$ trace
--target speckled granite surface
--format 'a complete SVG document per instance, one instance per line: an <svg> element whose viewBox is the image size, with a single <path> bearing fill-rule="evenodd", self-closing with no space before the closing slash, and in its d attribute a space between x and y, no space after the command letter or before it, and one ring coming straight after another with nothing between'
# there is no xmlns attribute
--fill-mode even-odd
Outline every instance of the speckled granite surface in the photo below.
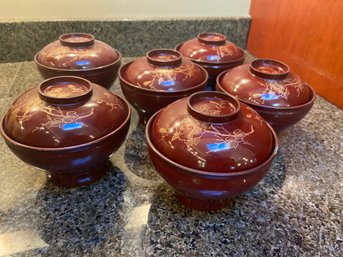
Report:
<svg viewBox="0 0 343 257"><path fill-rule="evenodd" d="M80 32L91 33L97 38L107 43L116 48L125 56L140 56L145 54L149 50L156 48L173 48L178 44L193 37L199 33L209 31L213 31L227 35L229 39L240 47L245 48L246 44L250 21L250 18L230 18L212 19L202 19L174 20L134 20L92 21L60 21L38 22L0 22L0 62L26 61L31 60L36 53L47 44L58 39L59 35L72 32Z"/></svg>
<svg viewBox="0 0 343 257"><path fill-rule="evenodd" d="M269 173L262 182L249 192L233 200L232 205L224 210L213 213L205 213L189 210L177 202L170 187L165 184L153 170L146 158L144 135L142 128L137 127L137 115L134 111L130 134L127 140L120 150L111 157L112 168L104 178L91 185L76 189L62 189L47 183L45 173L23 163L11 153L1 138L0 143L0 255L21 256L285 256L343 256L343 112L319 97L310 113L304 120L280 135L281 147ZM0 64L0 92L1 116L18 94L42 81L32 62ZM110 89L121 94L118 82ZM127 57L124 62L132 60Z"/></svg>

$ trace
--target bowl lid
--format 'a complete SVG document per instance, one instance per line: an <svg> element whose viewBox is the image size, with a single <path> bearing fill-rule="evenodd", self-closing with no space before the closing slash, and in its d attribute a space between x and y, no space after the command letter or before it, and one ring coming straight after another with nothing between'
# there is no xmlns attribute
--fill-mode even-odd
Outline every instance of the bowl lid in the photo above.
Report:
<svg viewBox="0 0 343 257"><path fill-rule="evenodd" d="M82 33L68 33L60 36L58 40L51 43L46 46L35 56L35 60L40 64L51 68L66 69L75 69L80 70L97 68L109 65L118 60L120 57L117 51L107 44L101 41L95 39L93 35Z"/></svg>
<svg viewBox="0 0 343 257"><path fill-rule="evenodd" d="M197 38L193 38L183 43L176 48L181 52L181 54L191 59L199 62L210 63L226 63L235 62L245 57L244 51L231 42L227 40L225 35L217 33L212 32L200 33Z"/></svg>
<svg viewBox="0 0 343 257"><path fill-rule="evenodd" d="M177 163L187 167L199 170L213 172L231 172L240 171L258 166L269 158L273 150L274 145L272 129L253 109L242 103L240 103L233 97L220 92L198 92L189 97L183 98L171 104L157 114L151 126L150 138L153 144L164 156Z"/></svg>
<svg viewBox="0 0 343 257"><path fill-rule="evenodd" d="M274 107L286 107L295 106L307 103L311 98L311 89L300 79L298 75L290 71L289 66L279 61L268 59L256 59L249 64L241 65L221 74L218 78L217 83L222 90L237 97L242 100L258 105Z"/></svg>
<svg viewBox="0 0 343 257"><path fill-rule="evenodd" d="M50 148L72 146L89 142L97 139L115 130L123 124L130 114L129 107L125 100L104 88L98 85L91 83L87 80L77 77L56 77L46 80L37 87L33 87L16 99L4 117L2 125L5 132L11 138L19 143L37 147L45 147Z"/></svg>
<svg viewBox="0 0 343 257"><path fill-rule="evenodd" d="M128 65L128 66L121 76L126 82L134 86L150 90L170 92L180 91L190 89L206 82L208 77L207 73L203 68L187 59L182 57L178 51L167 49L150 50L144 57L141 57Z"/></svg>

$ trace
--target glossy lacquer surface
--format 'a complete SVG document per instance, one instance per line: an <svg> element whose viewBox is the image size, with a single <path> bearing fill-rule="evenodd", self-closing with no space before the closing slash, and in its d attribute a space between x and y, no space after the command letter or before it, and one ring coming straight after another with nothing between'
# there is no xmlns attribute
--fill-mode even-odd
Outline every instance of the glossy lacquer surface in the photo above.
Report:
<svg viewBox="0 0 343 257"><path fill-rule="evenodd" d="M200 66L187 59L182 57L180 53L174 50L163 49L149 51L145 57L141 57L132 62L125 65L119 70L120 85L124 94L127 99L136 109L140 116L140 122L144 123L156 112L174 101L193 93L204 89L208 78L207 72Z"/></svg>
<svg viewBox="0 0 343 257"><path fill-rule="evenodd" d="M245 100L258 105L280 107L297 106L308 102L311 98L311 91L307 84L306 84L300 79L298 75L291 71L287 65L278 61L272 60L256 59L249 64L241 65L232 69L225 74L221 80L221 87L227 92L243 100Z"/></svg>
<svg viewBox="0 0 343 257"><path fill-rule="evenodd" d="M189 40L176 46L176 50L180 51L182 55L186 57L205 68L209 75L208 89L214 89L216 77L222 72L238 65L242 64L244 62L245 54L243 50L228 40L227 40L226 36L218 33L210 32L200 34L195 38Z"/></svg>
<svg viewBox="0 0 343 257"><path fill-rule="evenodd" d="M254 186L265 176L278 149L278 139L273 129L255 112L244 104L240 104L234 97L218 92L199 92L173 103L150 118L146 128L146 136L150 158L156 170L176 191L176 196L184 205L197 210L217 210L223 208L229 204L231 198L249 190Z"/></svg>
<svg viewBox="0 0 343 257"><path fill-rule="evenodd" d="M34 56L34 60L38 69L42 76L45 79L57 76L77 76L85 78L108 89L113 83L117 76L117 72L120 66L121 60L121 53L107 44L101 41L95 39L93 35L82 33L68 33L60 36L58 40L51 43L46 46Z"/></svg>
<svg viewBox="0 0 343 257"><path fill-rule="evenodd" d="M254 167L265 161L270 156L273 146L273 140L271 131L264 120L253 110L245 104L240 104L235 106L235 101L231 102L215 95L210 95L197 100L192 104L194 113L187 106L189 98L184 98L170 105L159 113L156 117L152 126L151 138L154 145L164 155L168 158L180 164L188 167L205 171L222 172L227 172L238 171ZM235 116L231 120L218 122L216 118ZM198 112L206 116L197 116Z"/></svg>
<svg viewBox="0 0 343 257"><path fill-rule="evenodd" d="M45 81L37 87L32 88L19 97L13 104L2 120L1 133L10 149L24 162L48 171L51 181L59 186L74 187L91 183L104 175L107 169L106 162L107 158L121 146L129 129L131 111L127 102L113 93L100 86L78 77L55 77Z"/></svg>
<svg viewBox="0 0 343 257"><path fill-rule="evenodd" d="M241 101L249 105L253 108L278 132L298 122L309 112L312 107L316 97L316 93L308 84L304 82L294 73L290 70L289 66L277 60L265 59L257 59L248 64L239 66L229 71L225 71L218 76L216 86L218 90L223 91L235 96Z"/></svg>
<svg viewBox="0 0 343 257"><path fill-rule="evenodd" d="M40 64L54 68L71 69L89 69L103 66L111 64L119 58L118 53L110 46L102 41L96 40L93 35L82 33L72 33L61 35L58 40L51 43L44 47L37 55L37 60Z"/></svg>

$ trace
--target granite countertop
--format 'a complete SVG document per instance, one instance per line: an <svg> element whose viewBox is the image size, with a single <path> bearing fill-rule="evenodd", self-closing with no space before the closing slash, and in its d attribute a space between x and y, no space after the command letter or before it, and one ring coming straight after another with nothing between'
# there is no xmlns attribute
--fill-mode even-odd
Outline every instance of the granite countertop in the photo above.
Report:
<svg viewBox="0 0 343 257"><path fill-rule="evenodd" d="M172 189L155 173L148 160L143 128L137 126L137 114L134 110L130 131L126 141L117 153L110 158L112 165L106 176L96 183L76 189L67 189L56 187L49 183L44 172L27 165L12 154L1 138L0 143L1 154L0 159L0 255L21 256L312 256L343 256L343 112L319 96L314 106L304 120L280 134L280 149L268 175L251 191L234 199L229 207L217 212L197 212L186 208L175 200ZM0 63L0 112L2 116L11 103L20 93L42 81L33 62ZM111 90L121 95L118 79ZM124 63L130 61L130 58L124 58Z"/></svg>

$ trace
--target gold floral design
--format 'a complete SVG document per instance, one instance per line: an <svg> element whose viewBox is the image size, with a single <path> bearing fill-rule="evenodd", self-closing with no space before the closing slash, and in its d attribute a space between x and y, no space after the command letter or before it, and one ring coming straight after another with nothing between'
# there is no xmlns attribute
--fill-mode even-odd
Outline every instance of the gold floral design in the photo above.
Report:
<svg viewBox="0 0 343 257"><path fill-rule="evenodd" d="M195 106L195 109L201 113L209 115L218 116L220 115L222 109L226 107L227 101L220 99L219 99L215 101L214 100L210 100L208 103L202 104L199 107Z"/></svg>
<svg viewBox="0 0 343 257"><path fill-rule="evenodd" d="M74 123L77 122L85 125L81 120L92 115L94 112L94 108L91 108L88 114L83 115L79 115L76 111L69 111L65 113L58 107L53 106L45 104L38 96L36 96L30 100L28 99L20 100L19 103L13 106L13 113L18 119L20 125L23 125L23 123L29 121L38 111L45 113L47 121L41 124L33 129L32 133L38 130L43 130L41 129L48 128L57 127L62 128L64 124Z"/></svg>
<svg viewBox="0 0 343 257"><path fill-rule="evenodd" d="M88 90L83 86L82 85L83 89L79 86L77 86L73 84L69 84L66 86L60 87L56 87L48 88L45 93L46 94L49 96L54 97L63 98L72 96L76 94L81 94ZM66 89L68 90L65 90Z"/></svg>
<svg viewBox="0 0 343 257"><path fill-rule="evenodd" d="M258 114L257 113L253 114L254 113L249 113L245 116L250 119L251 118L252 118L260 122L261 127L262 126L264 122L263 118Z"/></svg>
<svg viewBox="0 0 343 257"><path fill-rule="evenodd" d="M117 97L112 97L113 101L111 101L111 94L107 92L104 92L104 95L107 97L108 101L104 100L99 100L98 99L97 104L101 105L99 104L104 104L111 107L111 111L115 109L121 108L119 109L123 110L123 107L122 106L118 101Z"/></svg>
<svg viewBox="0 0 343 257"><path fill-rule="evenodd" d="M235 48L233 44L229 43L228 43L225 45L216 47L217 56L221 56L219 57L222 58L226 56L232 56L234 54L234 50Z"/></svg>
<svg viewBox="0 0 343 257"><path fill-rule="evenodd" d="M153 74L151 80L144 81L141 86L149 88L155 88L154 84L157 80L158 84L160 84L165 81L168 81L175 82L177 74L184 74L185 76L183 79L183 81L193 76L195 70L194 65L195 64L189 64L183 67L179 67L174 69L158 68L157 69L153 71Z"/></svg>
<svg viewBox="0 0 343 257"><path fill-rule="evenodd" d="M230 133L230 132L221 125L212 125L208 123L196 120L189 116L187 116L182 120L178 121L178 126L170 131L172 133L171 142L178 140L182 141L188 148L197 145L204 134L207 133L213 134L216 139L215 145L220 145L224 144L232 148L237 148L241 144L245 144L253 146L245 140L245 137L255 132L253 126L251 126L250 131L245 132L240 129L237 129ZM165 128L161 128L159 131L161 135L161 141L168 135L168 130ZM207 153L216 151L214 150L208 150ZM216 147L213 148L216 149Z"/></svg>
<svg viewBox="0 0 343 257"><path fill-rule="evenodd" d="M21 126L26 122L30 120L33 116L39 112L42 112L46 114L46 121L41 123L40 126L35 127L32 132L39 131L44 129L53 128L62 128L65 124L78 123L85 127L86 125L82 120L94 114L94 107L89 109L88 113L82 115L75 111L63 111L59 106L49 105L40 99L39 96L36 96L32 99L28 99L28 97L21 99L12 106L13 113L19 122ZM113 97L111 102L111 94L107 92L103 93L108 99L108 101L104 100L98 100L96 104L105 104L111 107L111 110L119 108L123 108L119 103L117 98Z"/></svg>
<svg viewBox="0 0 343 257"><path fill-rule="evenodd" d="M286 100L287 100L290 94L288 87L292 87L296 89L297 93L297 97L299 97L301 92L303 89L303 84L295 77L291 77L287 79L282 81L272 80L266 80L263 82L257 82L266 89L262 92L262 95L266 94L278 96ZM261 98L263 104L265 99Z"/></svg>

